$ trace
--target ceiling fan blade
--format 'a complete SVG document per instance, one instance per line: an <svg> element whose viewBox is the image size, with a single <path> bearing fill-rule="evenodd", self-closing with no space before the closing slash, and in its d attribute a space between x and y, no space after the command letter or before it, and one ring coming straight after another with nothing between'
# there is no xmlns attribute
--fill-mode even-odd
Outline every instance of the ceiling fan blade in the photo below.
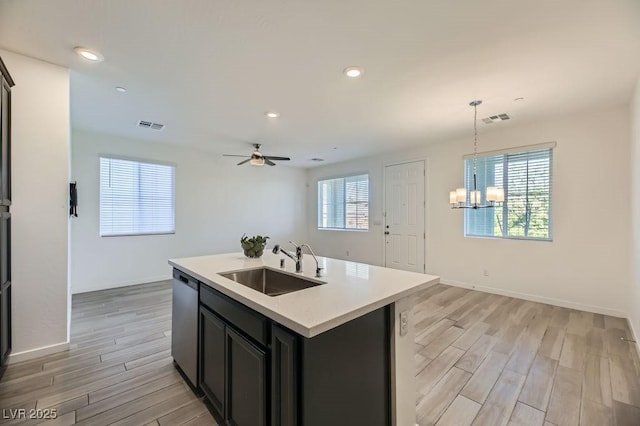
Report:
<svg viewBox="0 0 640 426"><path fill-rule="evenodd" d="M289 157L285 157L271 156L265 156L263 157L272 160L285 161L289 161L290 159Z"/></svg>
<svg viewBox="0 0 640 426"><path fill-rule="evenodd" d="M223 156L232 157L241 157L246 158L250 156L242 155L235 155L223 154Z"/></svg>
<svg viewBox="0 0 640 426"><path fill-rule="evenodd" d="M250 161L251 159L252 158L247 158L247 159L242 161L236 164L239 166L244 164Z"/></svg>
<svg viewBox="0 0 640 426"><path fill-rule="evenodd" d="M265 164L269 165L270 166L275 166L276 164L271 161L270 160L268 157L263 157L265 162Z"/></svg>

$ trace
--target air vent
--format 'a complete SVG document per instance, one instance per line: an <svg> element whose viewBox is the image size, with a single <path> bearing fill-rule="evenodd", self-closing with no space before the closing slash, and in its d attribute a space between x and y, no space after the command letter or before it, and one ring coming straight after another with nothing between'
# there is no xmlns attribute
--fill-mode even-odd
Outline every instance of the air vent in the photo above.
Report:
<svg viewBox="0 0 640 426"><path fill-rule="evenodd" d="M309 160L316 162L320 162L325 161L324 159L320 158L315 157L317 158L312 158Z"/></svg>
<svg viewBox="0 0 640 426"><path fill-rule="evenodd" d="M508 120L511 118L508 114L504 113L484 118L481 120L486 124L491 124L495 122Z"/></svg>
<svg viewBox="0 0 640 426"><path fill-rule="evenodd" d="M142 128L145 128L154 130L159 131L163 130L165 126L164 124L156 123L148 121L141 120L138 122L138 126Z"/></svg>

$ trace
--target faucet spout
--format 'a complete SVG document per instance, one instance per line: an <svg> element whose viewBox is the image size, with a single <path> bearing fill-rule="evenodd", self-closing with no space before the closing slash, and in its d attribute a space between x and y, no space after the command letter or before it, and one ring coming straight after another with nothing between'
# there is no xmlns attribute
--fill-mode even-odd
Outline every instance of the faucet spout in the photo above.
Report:
<svg viewBox="0 0 640 426"><path fill-rule="evenodd" d="M300 246L296 246L296 254L294 255L285 250L280 247L280 245L276 244L273 249L272 252L275 254L281 253L288 257L294 261L296 265L296 273L302 272L302 250Z"/></svg>
<svg viewBox="0 0 640 426"><path fill-rule="evenodd" d="M303 247L306 247L311 255L315 261L316 265L316 277L321 277L321 270L324 269L319 267L319 263L310 245L306 244L299 245L293 241L289 241L295 248L295 255L281 248L279 244L275 245L272 251L275 254L281 253L288 257L294 261L296 266L296 272L298 273L302 272Z"/></svg>

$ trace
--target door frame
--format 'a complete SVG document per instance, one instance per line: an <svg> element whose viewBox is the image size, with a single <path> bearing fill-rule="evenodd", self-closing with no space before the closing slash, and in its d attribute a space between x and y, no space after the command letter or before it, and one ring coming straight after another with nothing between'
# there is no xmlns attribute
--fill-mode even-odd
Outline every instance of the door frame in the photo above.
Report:
<svg viewBox="0 0 640 426"><path fill-rule="evenodd" d="M423 261L424 267L423 273L426 273L427 260L428 258L427 251L429 234L427 232L427 224L428 220L427 215L427 208L429 205L427 194L428 194L428 184L429 156L421 156L413 159L385 162L383 164L383 180L382 184L383 200L382 198L383 232L381 235L382 253L383 257L382 262L383 267L387 267L386 242L385 234L387 217L386 206L387 195L386 190L387 167L411 163L418 162L424 162L424 222L423 226L425 236L423 240L424 248L424 257Z"/></svg>

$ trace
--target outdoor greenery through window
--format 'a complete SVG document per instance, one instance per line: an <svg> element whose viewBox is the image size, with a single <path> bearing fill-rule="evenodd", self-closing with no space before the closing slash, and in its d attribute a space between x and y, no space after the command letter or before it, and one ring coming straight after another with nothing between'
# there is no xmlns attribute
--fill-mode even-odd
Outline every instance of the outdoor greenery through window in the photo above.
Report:
<svg viewBox="0 0 640 426"><path fill-rule="evenodd" d="M369 220L369 175L362 175L318 181L318 228L364 230L368 230Z"/></svg>
<svg viewBox="0 0 640 426"><path fill-rule="evenodd" d="M101 157L100 162L100 236L156 234L166 234L175 232L175 167L170 165L143 162L131 160Z"/></svg>
<svg viewBox="0 0 640 426"><path fill-rule="evenodd" d="M472 236L552 240L551 223L552 166L553 148L545 148L516 152L509 152L477 158L477 187L482 193L483 199L486 195L486 187L493 186L504 188L505 198L503 205L494 208L465 210L465 236ZM465 158L465 186L469 192L473 187L473 158Z"/></svg>

